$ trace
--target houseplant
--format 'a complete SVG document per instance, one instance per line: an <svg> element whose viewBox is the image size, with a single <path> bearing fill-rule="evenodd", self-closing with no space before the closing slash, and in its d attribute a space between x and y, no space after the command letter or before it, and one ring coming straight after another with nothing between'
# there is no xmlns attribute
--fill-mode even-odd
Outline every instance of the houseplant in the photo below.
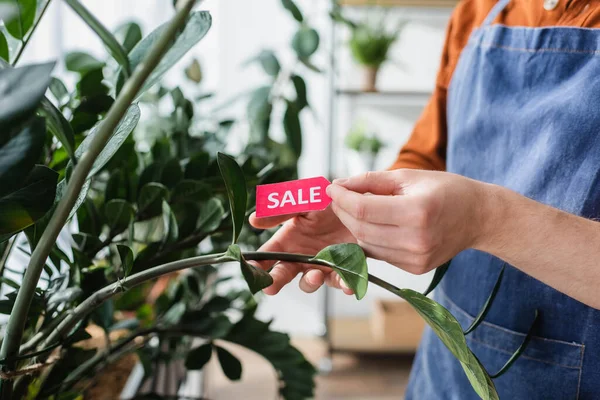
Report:
<svg viewBox="0 0 600 400"><path fill-rule="evenodd" d="M137 350L148 371L153 367L146 361L165 356L161 346L152 346L152 341L164 343L171 354L183 356L189 369L200 368L215 355L229 378L238 379L242 371L239 362L219 344L223 340L241 344L262 354L276 369L282 397L292 400L312 397L314 368L290 345L288 336L269 330L269 324L254 319L255 302L245 291L230 292L229 298L214 292L215 268L224 263L237 262L252 294L271 284L270 274L247 264L248 260L276 260L314 264L337 271L359 299L365 295L369 281L407 300L423 317L462 364L475 390L483 399L497 399L493 380L466 345L465 335L482 321L494 297L495 290L466 334L448 311L423 294L396 287L368 273L364 252L355 244L333 245L314 255L251 252L238 240L245 234L244 223L249 210L248 187L269 179L277 179L277 166L270 163L257 171L256 156L246 154L236 159L222 153L214 155L202 151L206 137L189 137L190 102L176 90L170 92L174 106L174 127L166 141L157 141L145 157L138 158L130 138L140 116L136 100L209 31L211 18L207 12L192 12L195 0L179 0L175 17L127 50L138 35L133 25L120 42L76 0L66 1L101 38L120 67L108 87L98 61L79 53L70 56L69 68L82 74L74 100L58 81L51 79L52 64L13 68L4 62L0 74L0 248L3 273L6 258L24 232L32 254L20 284L3 276L2 283L16 289L0 302L0 309L10 314L0 349L1 399L33 398L76 399L92 376L109 367L113 361ZM139 302L145 283L179 271L186 272L176 277L152 307ZM6 58L14 62L32 35L31 9L23 7L18 12L21 45ZM88 336L85 329L92 321L107 333L105 348L86 350L77 345ZM73 238L68 255L56 242L61 230ZM113 343L108 332L117 325L128 333ZM124 313L134 311L136 318L115 319L115 307ZM438 269L430 290L443 278L447 265ZM522 351L531 333L501 372L505 371ZM43 96L49 86L55 99L54 104ZM298 11L289 0L284 3L295 16ZM208 251L196 246L209 238ZM190 340L196 336L204 340L197 346ZM198 146L198 154L184 154Z"/></svg>
<svg viewBox="0 0 600 400"><path fill-rule="evenodd" d="M377 91L377 78L381 65L389 59L388 52L399 36L404 26L404 22L400 22L396 28L391 30L388 26L388 22L385 14L372 13L367 15L359 22L344 16L339 5L335 1L333 9L330 14L334 21L341 23L348 27L351 33L350 39L348 44L352 55L355 61L362 66L364 77L362 90L366 92L373 92Z"/></svg>
<svg viewBox="0 0 600 400"><path fill-rule="evenodd" d="M385 145L377 136L374 132L369 132L365 122L356 122L346 137L345 140L346 147L354 152L356 156L360 157L361 161L359 164L364 164L361 172L366 171L371 171L375 169L375 164L377 156L381 150Z"/></svg>

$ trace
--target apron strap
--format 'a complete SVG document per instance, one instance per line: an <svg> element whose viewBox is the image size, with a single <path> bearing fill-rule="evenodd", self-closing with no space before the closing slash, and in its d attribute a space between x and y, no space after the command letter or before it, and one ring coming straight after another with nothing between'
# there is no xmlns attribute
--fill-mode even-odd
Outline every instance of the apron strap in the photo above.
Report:
<svg viewBox="0 0 600 400"><path fill-rule="evenodd" d="M496 18L506 7L510 1L511 0L499 0L489 13L486 18L482 24L482 27L486 27L492 24L493 22Z"/></svg>

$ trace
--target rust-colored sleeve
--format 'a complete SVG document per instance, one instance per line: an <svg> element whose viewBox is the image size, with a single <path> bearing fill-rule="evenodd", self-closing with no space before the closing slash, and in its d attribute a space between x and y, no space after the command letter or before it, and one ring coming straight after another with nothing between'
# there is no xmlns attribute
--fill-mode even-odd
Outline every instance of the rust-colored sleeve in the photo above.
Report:
<svg viewBox="0 0 600 400"><path fill-rule="evenodd" d="M408 168L434 170L445 170L446 164L447 128L446 112L448 87L461 51L467 43L473 28L478 25L493 5L495 0L464 0L458 4L454 11L447 29L446 38L436 82L436 86L433 94L414 128L410 138L401 150L395 162L389 169Z"/></svg>

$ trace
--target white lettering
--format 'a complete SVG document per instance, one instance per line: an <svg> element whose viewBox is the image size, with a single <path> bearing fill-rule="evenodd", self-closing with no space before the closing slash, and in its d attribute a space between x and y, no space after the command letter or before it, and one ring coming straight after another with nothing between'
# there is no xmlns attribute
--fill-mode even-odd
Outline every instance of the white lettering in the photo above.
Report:
<svg viewBox="0 0 600 400"><path fill-rule="evenodd" d="M273 209L279 207L278 193L275 192L268 195L268 200L272 203L267 205L267 206L269 209Z"/></svg>
<svg viewBox="0 0 600 400"><path fill-rule="evenodd" d="M298 204L300 205L304 204L308 204L310 202L307 200L303 200L302 191L302 189L299 189L298 192Z"/></svg>
<svg viewBox="0 0 600 400"><path fill-rule="evenodd" d="M289 190L285 192L282 200L280 204L280 207L283 207L286 203L290 203L291 205L296 206L296 202L290 190Z"/></svg>
<svg viewBox="0 0 600 400"><path fill-rule="evenodd" d="M317 196L320 196L320 187L311 187L310 190L310 202L313 203L320 203L322 199L318 198L317 200Z"/></svg>

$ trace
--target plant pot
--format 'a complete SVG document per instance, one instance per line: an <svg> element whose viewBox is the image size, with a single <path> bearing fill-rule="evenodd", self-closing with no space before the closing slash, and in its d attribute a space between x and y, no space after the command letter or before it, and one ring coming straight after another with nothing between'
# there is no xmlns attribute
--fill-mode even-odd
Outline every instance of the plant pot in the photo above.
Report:
<svg viewBox="0 0 600 400"><path fill-rule="evenodd" d="M364 66L363 69L363 85L362 90L365 92L377 92L376 84L379 71L379 66Z"/></svg>

